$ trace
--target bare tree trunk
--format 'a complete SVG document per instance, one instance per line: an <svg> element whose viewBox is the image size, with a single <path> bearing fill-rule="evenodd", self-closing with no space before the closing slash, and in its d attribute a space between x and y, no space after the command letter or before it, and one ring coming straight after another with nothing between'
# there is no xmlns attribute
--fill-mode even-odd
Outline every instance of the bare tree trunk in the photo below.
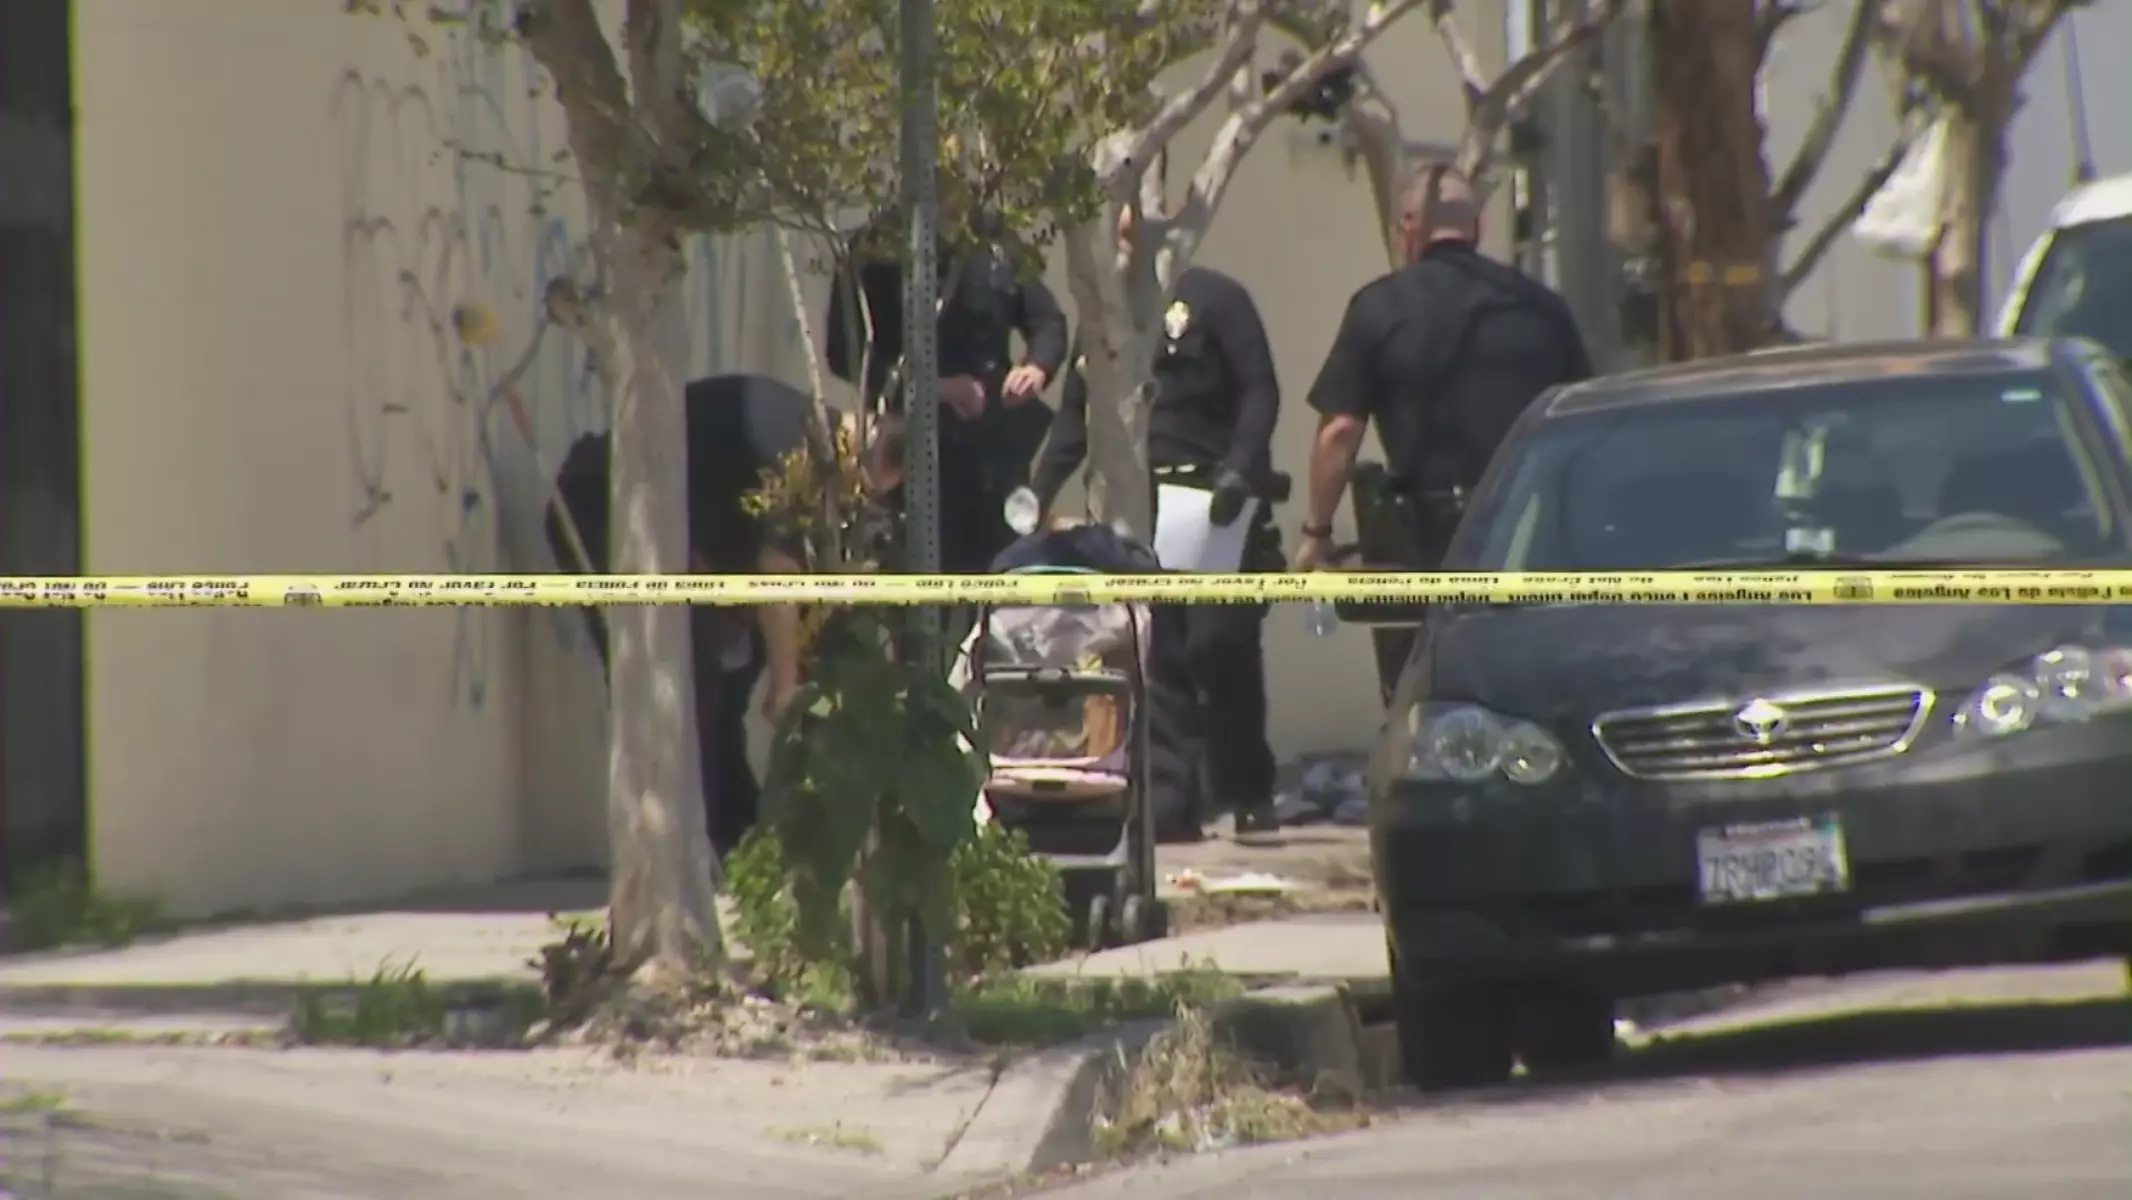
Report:
<svg viewBox="0 0 2132 1200"><path fill-rule="evenodd" d="M1065 237L1071 290L1081 325L1082 372L1088 386L1089 461L1094 478L1090 495L1090 512L1122 535L1153 544L1153 483L1148 446L1155 355L1161 338L1160 316L1154 310L1162 293L1151 270L1122 271L1116 261L1107 261L1098 248L1110 249L1106 227L1099 222Z"/></svg>
<svg viewBox="0 0 2132 1200"><path fill-rule="evenodd" d="M1975 336L1983 329L1989 220L1996 203L2004 160L2003 140L2006 123L1993 96L1978 96L1978 103L1951 106L1947 113L1942 179L1941 232L1929 255L1928 330L1933 337L1957 338Z"/></svg>
<svg viewBox="0 0 2132 1200"><path fill-rule="evenodd" d="M684 385L690 337L682 298L685 265L674 229L651 213L624 213L630 201L619 182L637 177L645 130L670 125L678 101L679 41L660 36L679 23L669 4L631 4L628 23L638 95L655 102L649 113L635 109L614 53L590 0L543 0L520 7L517 26L528 48L553 80L564 113L570 150L584 174L591 243L603 293L583 310L579 332L585 338L614 409L610 440L610 571L669 575L688 569ZM609 714L607 811L610 840L610 933L616 968L657 983L723 965L724 949L715 907L716 868L707 837L695 716L689 611L664 605L609 608Z"/></svg>
<svg viewBox="0 0 2132 1200"><path fill-rule="evenodd" d="M1760 345L1772 328L1773 232L1769 199L1771 183L1754 89L1762 50L1754 0L1657 0L1648 23L1653 78L1662 257L1669 266L1661 328L1666 357L1674 361L1743 352Z"/></svg>
<svg viewBox="0 0 2132 1200"><path fill-rule="evenodd" d="M717 867L709 845L694 713L695 691L689 610L672 604L610 608L608 821L611 844L611 933L618 966L662 978L679 978L721 965L724 951L714 903ZM610 212L595 212L595 244L602 252L609 295L593 318L594 346L615 402L611 441L613 571L623 574L676 574L689 569L684 382L688 337L682 293L685 265L677 245L656 227L623 227Z"/></svg>

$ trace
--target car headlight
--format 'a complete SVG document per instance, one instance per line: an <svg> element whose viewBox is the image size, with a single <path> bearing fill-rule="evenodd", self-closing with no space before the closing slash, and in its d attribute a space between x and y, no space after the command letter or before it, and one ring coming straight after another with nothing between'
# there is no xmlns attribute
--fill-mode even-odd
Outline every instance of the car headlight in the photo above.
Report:
<svg viewBox="0 0 2132 1200"><path fill-rule="evenodd" d="M1562 745L1552 734L1530 722L1506 717L1476 706L1461 704L1417 706L1410 719L1411 754L1405 774L1412 779L1476 783L1498 774L1517 784L1539 784L1558 774L1567 759Z"/></svg>
<svg viewBox="0 0 2132 1200"><path fill-rule="evenodd" d="M2110 647L2095 648L2068 644L2040 654L2021 667L1993 675L1964 702L1953 718L1957 734L1989 738L2019 732L2037 725L2076 722L2111 712L2132 710L2132 648Z"/></svg>

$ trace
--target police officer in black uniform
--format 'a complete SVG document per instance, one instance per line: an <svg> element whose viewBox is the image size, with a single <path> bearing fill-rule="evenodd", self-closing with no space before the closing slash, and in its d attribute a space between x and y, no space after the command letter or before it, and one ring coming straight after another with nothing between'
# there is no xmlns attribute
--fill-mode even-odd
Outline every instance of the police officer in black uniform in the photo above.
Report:
<svg viewBox="0 0 2132 1200"><path fill-rule="evenodd" d="M1267 702L1262 641L1263 605L1175 605L1156 608L1149 675L1150 777L1159 837L1167 841L1198 840L1206 815L1203 797L1234 810L1239 836L1272 833L1275 766L1267 735ZM1244 518L1247 502L1267 495L1272 478L1270 441L1278 417L1279 393L1268 339L1255 303L1241 283L1215 270L1193 266L1180 277L1154 368L1157 390L1150 417L1149 452L1157 483L1212 490L1211 520L1225 526ZM1063 389L1060 415L1030 484L1045 512L1086 456L1087 388L1076 357ZM1255 505L1241 569L1278 572L1285 565L1267 505ZM1120 220L1121 246L1131 252L1132 218L1129 210Z"/></svg>
<svg viewBox="0 0 2132 1200"><path fill-rule="evenodd" d="M1471 182L1447 164L1425 166L1401 197L1400 232L1406 265L1363 287L1352 299L1307 400L1321 416L1310 456L1307 508L1296 565L1305 571L1326 565L1334 513L1354 480L1357 527L1366 558L1421 571L1439 566L1466 500L1502 439L1527 406L1550 387L1591 377L1593 366L1573 314L1562 296L1514 268L1479 253L1480 213ZM1412 647L1412 632L1380 629L1376 641L1380 683L1387 701ZM1365 429L1374 420L1389 470L1365 488L1354 463Z"/></svg>
<svg viewBox="0 0 2132 1200"><path fill-rule="evenodd" d="M1002 515L1006 497L1026 482L1031 462L1052 421L1051 411L1039 398L1064 361L1068 345L1067 319L1042 280L1024 277L999 246L973 239L974 244L943 246L940 256L938 358L943 419L940 432L941 539L944 570L981 573L1015 536ZM858 386L871 405L889 412L900 412L904 330L902 262L879 254L887 226L879 222L857 240L858 288L843 274L834 283L827 318L826 362L837 377ZM1021 333L1026 359L1018 365L1011 361L1010 334ZM865 340L869 320L874 339L869 353ZM868 377L862 384L857 377L863 360Z"/></svg>
<svg viewBox="0 0 2132 1200"><path fill-rule="evenodd" d="M685 389L687 495L692 572L797 574L805 569L806 549L798 532L752 510L748 499L793 453L809 449L814 398L771 377L727 374L693 381ZM758 818L759 786L748 759L746 715L761 676L769 675L761 711L773 722L803 680L798 613L790 604L739 609L702 605L689 608L698 732L708 830L720 856L729 853ZM565 571L605 573L610 569L610 438L604 431L577 438L558 472L544 530L557 562ZM901 438L894 422L874 425L863 465L868 487L892 488L901 473ZM607 629L599 609L581 610L604 668L608 660Z"/></svg>

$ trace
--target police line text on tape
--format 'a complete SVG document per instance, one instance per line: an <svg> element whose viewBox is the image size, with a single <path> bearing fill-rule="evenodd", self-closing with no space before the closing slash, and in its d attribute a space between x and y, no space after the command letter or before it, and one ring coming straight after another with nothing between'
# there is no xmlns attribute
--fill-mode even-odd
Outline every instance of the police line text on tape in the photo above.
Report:
<svg viewBox="0 0 2132 1200"><path fill-rule="evenodd" d="M569 575L146 577L52 578L0 577L0 608L306 607L310 608L558 606L668 604L743 606L794 603L909 606L922 604L1039 606L1064 604L1337 602L1389 604L1633 604L1637 605L1784 604L2108 604L2132 602L2132 571L2006 570L1942 571L1758 571L1615 573L1396 573L1364 572L1112 575L798 575L587 576Z"/></svg>

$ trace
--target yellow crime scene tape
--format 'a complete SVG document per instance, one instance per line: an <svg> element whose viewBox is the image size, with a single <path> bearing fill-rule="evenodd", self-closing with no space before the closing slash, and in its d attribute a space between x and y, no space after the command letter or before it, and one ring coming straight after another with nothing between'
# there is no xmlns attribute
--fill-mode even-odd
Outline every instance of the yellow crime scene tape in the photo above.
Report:
<svg viewBox="0 0 2132 1200"><path fill-rule="evenodd" d="M1103 575L679 575L673 576L469 575L0 578L0 608L158 608L191 607L306 608L558 606L664 604L750 606L788 603L903 606L932 604L1040 606L1121 603L1631 604L1640 605L1807 604L2102 604L2132 602L2132 571L2010 570L1875 572L1821 570L1623 573L1382 573L1338 571L1310 573Z"/></svg>

